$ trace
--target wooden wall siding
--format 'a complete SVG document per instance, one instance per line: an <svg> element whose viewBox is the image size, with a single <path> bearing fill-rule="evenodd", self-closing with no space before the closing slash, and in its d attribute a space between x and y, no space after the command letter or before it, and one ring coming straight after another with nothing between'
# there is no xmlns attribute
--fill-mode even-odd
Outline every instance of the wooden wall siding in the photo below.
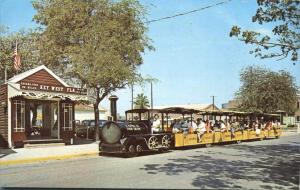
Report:
<svg viewBox="0 0 300 190"><path fill-rule="evenodd" d="M7 105L8 107L7 96L7 85L4 84L0 86L0 147L8 147L8 112Z"/></svg>
<svg viewBox="0 0 300 190"><path fill-rule="evenodd" d="M46 70L43 69L29 76L18 82L18 83L25 82L35 83L47 85L56 86L65 86L61 83L55 78L46 71Z"/></svg>

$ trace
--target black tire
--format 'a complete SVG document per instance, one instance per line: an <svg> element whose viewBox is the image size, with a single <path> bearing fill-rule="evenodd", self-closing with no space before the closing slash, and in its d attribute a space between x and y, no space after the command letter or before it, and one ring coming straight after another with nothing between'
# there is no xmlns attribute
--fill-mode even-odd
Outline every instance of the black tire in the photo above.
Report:
<svg viewBox="0 0 300 190"><path fill-rule="evenodd" d="M126 157L131 158L129 157L134 157L138 155L138 152L136 150L136 146L134 144L130 144L129 146L128 144L127 150Z"/></svg>
<svg viewBox="0 0 300 190"><path fill-rule="evenodd" d="M144 149L142 145L140 144L139 143L136 147L136 152L139 153L143 152Z"/></svg>

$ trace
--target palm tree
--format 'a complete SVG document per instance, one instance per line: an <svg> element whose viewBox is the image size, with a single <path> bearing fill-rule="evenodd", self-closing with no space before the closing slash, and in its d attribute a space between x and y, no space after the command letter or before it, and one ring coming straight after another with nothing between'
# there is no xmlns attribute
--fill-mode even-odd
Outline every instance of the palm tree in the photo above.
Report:
<svg viewBox="0 0 300 190"><path fill-rule="evenodd" d="M137 98L136 96L134 103L134 108L139 109L149 108L150 107L148 97L146 96L142 93L141 94L137 94Z"/></svg>

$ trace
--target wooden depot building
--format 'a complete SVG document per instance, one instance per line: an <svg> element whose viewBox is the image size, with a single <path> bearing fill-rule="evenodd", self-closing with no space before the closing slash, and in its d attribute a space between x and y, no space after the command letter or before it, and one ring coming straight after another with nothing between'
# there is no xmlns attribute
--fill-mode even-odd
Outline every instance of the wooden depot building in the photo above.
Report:
<svg viewBox="0 0 300 190"><path fill-rule="evenodd" d="M87 101L87 93L86 89L83 89L71 87L67 84L59 77L46 67L43 65L10 78L5 84L0 85L0 147L9 147L9 148L21 146L29 142L57 141L64 142L67 144L72 144L74 135L75 120L74 105L79 102L83 101Z"/></svg>

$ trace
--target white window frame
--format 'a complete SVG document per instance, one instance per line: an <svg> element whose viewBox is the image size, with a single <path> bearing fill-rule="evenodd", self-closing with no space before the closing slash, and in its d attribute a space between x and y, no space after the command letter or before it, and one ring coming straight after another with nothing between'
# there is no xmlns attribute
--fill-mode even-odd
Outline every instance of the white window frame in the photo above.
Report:
<svg viewBox="0 0 300 190"><path fill-rule="evenodd" d="M73 129L73 105L70 103L64 103L62 104L63 112L63 122L64 120L63 127L63 131L72 131ZM66 114L68 114L69 118L68 124L70 125L66 125L67 121L66 123Z"/></svg>
<svg viewBox="0 0 300 190"><path fill-rule="evenodd" d="M14 105L15 111L14 109L15 113L14 113L15 115L15 121L14 132L25 132L25 101L19 100L14 100ZM21 112L21 118L18 118L18 106ZM18 126L18 120L21 119L20 126Z"/></svg>

